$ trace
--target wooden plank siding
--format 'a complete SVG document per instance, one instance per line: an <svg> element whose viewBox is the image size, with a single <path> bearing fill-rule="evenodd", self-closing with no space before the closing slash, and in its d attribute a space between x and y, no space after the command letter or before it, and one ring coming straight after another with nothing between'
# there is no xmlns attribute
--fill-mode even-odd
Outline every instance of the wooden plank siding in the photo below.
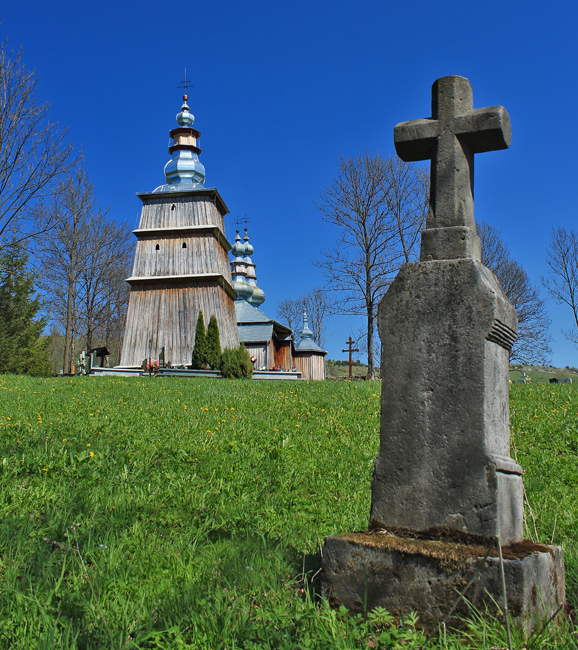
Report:
<svg viewBox="0 0 578 650"><path fill-rule="evenodd" d="M291 345L291 341L276 341L275 360L275 366L283 368L285 370L291 370L292 364Z"/></svg>
<svg viewBox="0 0 578 650"><path fill-rule="evenodd" d="M183 196L162 197L162 195L156 195L151 199L147 198L142 210L138 229L184 227L195 225L215 225L224 233L225 229L223 216L217 208L214 202L207 196L191 196L188 192L183 192Z"/></svg>
<svg viewBox="0 0 578 650"><path fill-rule="evenodd" d="M251 356L256 358L258 360L254 363L254 367L257 369L264 367L268 367L267 350L267 344L252 343L251 345L245 344L245 346Z"/></svg>
<svg viewBox="0 0 578 650"><path fill-rule="evenodd" d="M184 364L191 364L196 323L200 309L207 325L212 314L216 316L220 332L221 347L235 348L239 345L233 302L220 286L187 286L166 284L156 285L152 288L143 283L133 286L130 293L126 328L120 366L138 366L149 354L149 341L151 341L152 357L157 358L161 348L165 346L165 359L173 363Z"/></svg>
<svg viewBox="0 0 578 650"><path fill-rule="evenodd" d="M220 245L214 235L200 234L175 235L171 234L166 236L141 236L136 246L133 276L141 277L151 276L206 273L209 267L212 272L221 274L226 278L230 278L230 267L227 253Z"/></svg>
<svg viewBox="0 0 578 650"><path fill-rule="evenodd" d="M202 309L206 325L213 314L217 317L222 347L238 347L239 341L233 300L218 279L221 275L231 286L232 280L225 239L213 233L215 227L224 234L224 216L217 206L217 194L205 189L200 196L190 192L167 196L152 194L139 195L143 202L139 230L171 228L170 233L157 233L136 232L138 238L132 276L126 327L120 366L139 366L150 354L157 359L161 348L165 347L165 359L175 364L191 364L195 330L198 312ZM194 277L162 280L162 276L189 276L199 274L213 274L213 278ZM213 226L204 231L190 231L195 226ZM225 205L219 199L218 206Z"/></svg>
<svg viewBox="0 0 578 650"><path fill-rule="evenodd" d="M326 378L325 369L324 355L311 353L300 354L296 351L294 354L294 363L296 370L302 373L302 380L323 380Z"/></svg>

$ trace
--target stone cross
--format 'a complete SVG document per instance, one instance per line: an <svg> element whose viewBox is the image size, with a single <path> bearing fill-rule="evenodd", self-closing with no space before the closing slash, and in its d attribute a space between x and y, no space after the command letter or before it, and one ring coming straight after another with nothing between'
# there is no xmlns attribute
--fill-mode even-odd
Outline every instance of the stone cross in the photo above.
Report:
<svg viewBox="0 0 578 650"><path fill-rule="evenodd" d="M449 76L436 80L432 87L432 117L400 123L394 128L394 138L397 154L405 161L431 160L431 184L430 205L422 247L422 260L439 259L473 258L479 260L479 241L475 233L473 192L474 154L507 148L511 140L511 131L508 113L502 106L474 109L471 84L465 77ZM442 233L437 229L453 229Z"/></svg>

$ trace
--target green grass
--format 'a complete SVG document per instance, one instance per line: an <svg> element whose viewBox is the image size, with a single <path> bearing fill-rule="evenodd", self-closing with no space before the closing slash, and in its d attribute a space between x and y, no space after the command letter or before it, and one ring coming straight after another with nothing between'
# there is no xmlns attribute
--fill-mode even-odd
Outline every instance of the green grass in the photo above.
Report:
<svg viewBox="0 0 578 650"><path fill-rule="evenodd" d="M320 565L320 545L328 534L364 529L368 522L371 474L379 443L379 382L265 382L144 378L111 378L37 379L2 376L0 388L0 648L329 648L414 647L424 639L410 616L393 628L384 611L365 619L332 610L312 596L309 585ZM513 443L526 473L528 534L543 541L564 544L570 602L576 607L578 590L577 517L578 395L574 386L513 386L511 402ZM499 621L480 621L473 618L468 633L437 638L431 647L449 648L505 646L505 633ZM554 640L546 633L533 647L558 647L561 637L571 643L571 630Z"/></svg>

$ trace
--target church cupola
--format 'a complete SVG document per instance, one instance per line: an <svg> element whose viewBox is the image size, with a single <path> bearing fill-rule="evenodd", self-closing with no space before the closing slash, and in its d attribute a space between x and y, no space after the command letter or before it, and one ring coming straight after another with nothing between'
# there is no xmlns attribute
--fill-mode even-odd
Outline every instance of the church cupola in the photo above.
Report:
<svg viewBox="0 0 578 650"><path fill-rule="evenodd" d="M245 259L245 245L241 240L238 229L237 231L234 244L231 249L233 256L231 263L231 270L233 283L233 287L237 293L240 299L244 299L248 301L252 298L254 291L253 287L246 282L247 270Z"/></svg>
<svg viewBox="0 0 578 650"><path fill-rule="evenodd" d="M246 282L250 285L253 290L253 294L249 300L247 301L258 308L265 300L265 292L257 286L255 270L256 266L252 261L250 255L252 255L254 251L253 247L250 243L246 227L245 229L244 246L245 254L244 261L246 265Z"/></svg>
<svg viewBox="0 0 578 650"><path fill-rule="evenodd" d="M302 339L313 339L313 333L308 324L308 319L307 314L305 308L303 310L303 325L302 329L298 332L298 336Z"/></svg>
<svg viewBox="0 0 578 650"><path fill-rule="evenodd" d="M169 148L169 152L172 156L171 160L166 164L164 169L166 184L154 189L154 193L161 192L186 191L204 188L205 170L198 157L202 151L197 145L197 141L200 137L200 132L192 127L195 118L190 112L187 102L188 97L185 93L180 113L175 117L179 126L168 133L174 142Z"/></svg>
<svg viewBox="0 0 578 650"><path fill-rule="evenodd" d="M245 230L245 235L242 242L238 230L231 251L234 257L231 263L231 269L233 280L233 285L239 297L244 299L252 305L258 307L265 301L265 293L256 285L255 265L250 257L253 253L254 249L250 243L246 227Z"/></svg>

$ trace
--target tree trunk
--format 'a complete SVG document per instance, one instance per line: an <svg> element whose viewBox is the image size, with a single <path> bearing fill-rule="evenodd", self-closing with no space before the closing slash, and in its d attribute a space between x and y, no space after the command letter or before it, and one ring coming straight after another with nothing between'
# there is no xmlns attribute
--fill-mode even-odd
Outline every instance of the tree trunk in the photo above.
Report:
<svg viewBox="0 0 578 650"><path fill-rule="evenodd" d="M368 359L368 367L366 379L371 380L375 379L374 357L373 350L374 322L374 307L373 302L369 302L367 306L367 337Z"/></svg>
<svg viewBox="0 0 578 650"><path fill-rule="evenodd" d="M69 280L68 285L67 304L66 327L65 332L64 349L63 372L66 374L70 374L71 370L71 354L72 324L73 302L73 283Z"/></svg>

